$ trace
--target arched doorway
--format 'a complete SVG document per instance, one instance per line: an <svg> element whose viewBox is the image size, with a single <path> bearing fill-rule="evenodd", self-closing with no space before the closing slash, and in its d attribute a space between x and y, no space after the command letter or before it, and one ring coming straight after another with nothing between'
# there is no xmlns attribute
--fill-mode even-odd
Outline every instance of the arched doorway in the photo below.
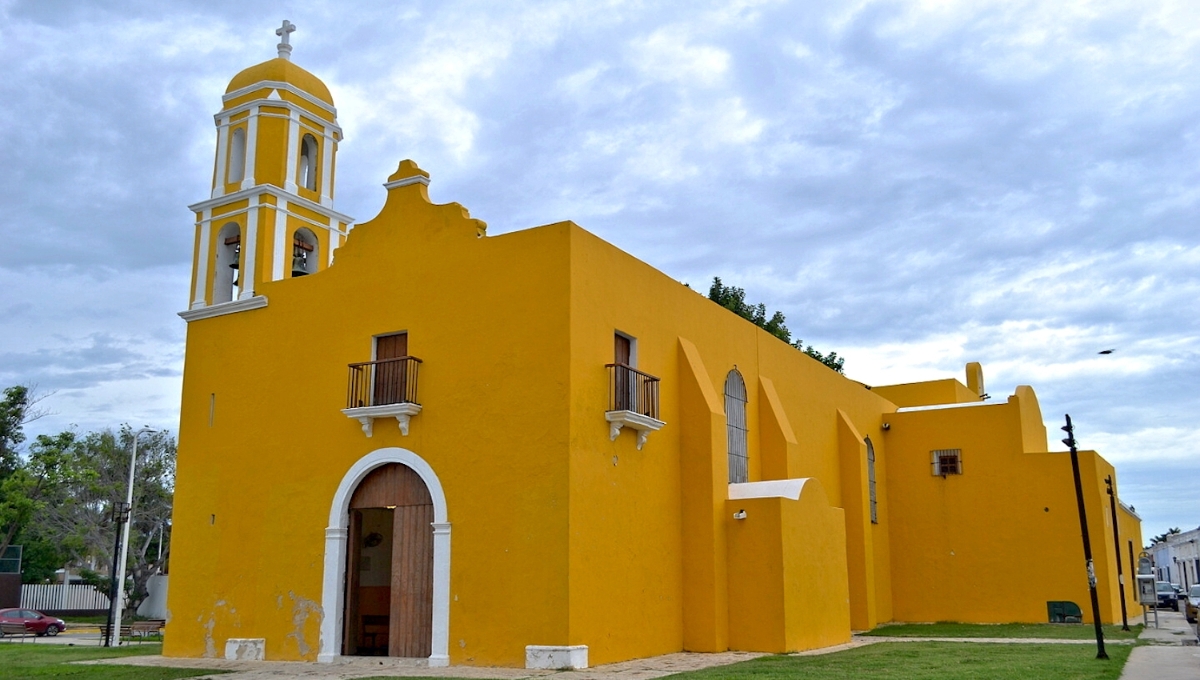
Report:
<svg viewBox="0 0 1200 680"><path fill-rule="evenodd" d="M342 655L382 655L402 657L430 657L432 649L434 553L434 506L430 491L419 474L405 464L391 463L376 468L363 478L351 496L348 509L345 581L345 604Z"/></svg>

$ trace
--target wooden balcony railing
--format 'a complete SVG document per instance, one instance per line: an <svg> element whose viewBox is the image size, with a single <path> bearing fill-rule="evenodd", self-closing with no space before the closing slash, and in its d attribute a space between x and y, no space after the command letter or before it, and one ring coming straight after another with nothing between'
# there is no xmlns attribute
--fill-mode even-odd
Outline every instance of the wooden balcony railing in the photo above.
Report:
<svg viewBox="0 0 1200 680"><path fill-rule="evenodd" d="M412 356L406 356L363 363L349 364L349 371L347 409L394 404L409 403L419 405L417 388L420 359Z"/></svg>
<svg viewBox="0 0 1200 680"><path fill-rule="evenodd" d="M626 365L625 364L607 364L609 380L609 411L629 411L655 419L659 419L659 387L660 379Z"/></svg>

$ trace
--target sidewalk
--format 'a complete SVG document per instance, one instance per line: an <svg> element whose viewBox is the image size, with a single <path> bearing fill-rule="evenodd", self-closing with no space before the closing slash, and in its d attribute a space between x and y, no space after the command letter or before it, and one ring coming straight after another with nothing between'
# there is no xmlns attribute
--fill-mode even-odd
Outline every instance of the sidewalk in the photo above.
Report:
<svg viewBox="0 0 1200 680"><path fill-rule="evenodd" d="M1138 640L1145 643L1133 650L1121 676L1121 680L1195 680L1200 677L1200 648L1197 644L1197 635L1195 626L1188 624L1181 613L1166 611L1158 611L1159 628L1145 627Z"/></svg>

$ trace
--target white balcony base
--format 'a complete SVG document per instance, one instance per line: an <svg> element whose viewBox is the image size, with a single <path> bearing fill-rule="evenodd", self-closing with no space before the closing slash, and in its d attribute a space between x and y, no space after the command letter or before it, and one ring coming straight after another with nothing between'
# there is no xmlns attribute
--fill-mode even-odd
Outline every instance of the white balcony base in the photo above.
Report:
<svg viewBox="0 0 1200 680"><path fill-rule="evenodd" d="M349 408L341 410L343 414L360 422L364 433L368 437L372 437L374 420L378 418L389 418L394 417L397 421L402 435L407 436L409 432L410 418L420 413L422 408L419 404L407 403L398 403L373 406Z"/></svg>
<svg viewBox="0 0 1200 680"><path fill-rule="evenodd" d="M629 410L607 411L605 416L610 425L610 440L615 440L619 434L622 427L628 427L638 432L637 445L637 449L641 450L651 432L659 430L664 426L665 422Z"/></svg>

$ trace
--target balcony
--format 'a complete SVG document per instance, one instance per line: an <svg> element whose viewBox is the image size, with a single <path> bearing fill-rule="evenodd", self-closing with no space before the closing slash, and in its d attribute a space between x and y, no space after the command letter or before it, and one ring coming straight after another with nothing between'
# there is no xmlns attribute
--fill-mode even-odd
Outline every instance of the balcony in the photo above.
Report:
<svg viewBox="0 0 1200 680"><path fill-rule="evenodd" d="M372 437L374 420L378 418L396 418L401 434L407 436L411 417L417 415L422 408L417 399L418 374L421 360L411 355L374 361L350 364L347 395L347 406L342 413L359 421L366 436Z"/></svg>
<svg viewBox="0 0 1200 680"><path fill-rule="evenodd" d="M637 449L641 450L651 432L658 430L666 424L659 419L659 387L660 379L624 364L607 364L609 387L609 402L605 417L610 426L610 439L615 440L619 435L622 427L627 427L638 432Z"/></svg>

